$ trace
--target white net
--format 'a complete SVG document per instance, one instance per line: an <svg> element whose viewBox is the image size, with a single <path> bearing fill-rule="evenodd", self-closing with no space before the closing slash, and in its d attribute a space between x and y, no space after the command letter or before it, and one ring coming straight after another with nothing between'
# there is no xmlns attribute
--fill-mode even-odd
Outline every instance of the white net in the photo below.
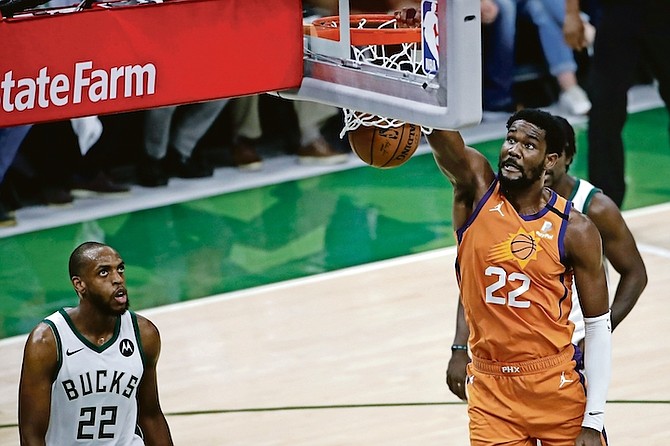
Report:
<svg viewBox="0 0 670 446"><path fill-rule="evenodd" d="M348 131L352 131L362 126L370 127L374 126L382 128L400 127L404 125L405 122L395 119L374 115L353 110L347 108L343 108L344 116L344 126L340 133L340 138L344 137Z"/></svg>
<svg viewBox="0 0 670 446"><path fill-rule="evenodd" d="M352 57L357 63L374 65L389 69L417 74L421 72L422 68L422 61L421 46L419 41L410 41L408 42L401 42L396 45L384 44L369 44L361 46L357 46L354 41L352 44ZM369 20L363 16L358 20L356 29L362 30L371 28L381 30L380 32L394 32L390 30L400 30L395 19L391 18L385 21L373 20Z"/></svg>
<svg viewBox="0 0 670 446"><path fill-rule="evenodd" d="M397 22L393 16L383 15L351 16L351 61L355 65L369 65L417 75L423 75L421 44L421 35L418 29L411 30L399 27ZM386 128L399 127L405 124L403 121L344 108L344 125L340 135L341 139L349 131L355 130L361 126ZM319 27L334 28L339 28L339 17L327 17L318 21Z"/></svg>

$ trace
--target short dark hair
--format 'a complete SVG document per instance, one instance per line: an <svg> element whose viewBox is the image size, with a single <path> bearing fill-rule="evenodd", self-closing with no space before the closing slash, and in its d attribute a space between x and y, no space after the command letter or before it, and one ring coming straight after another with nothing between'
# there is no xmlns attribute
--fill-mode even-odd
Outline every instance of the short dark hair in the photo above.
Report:
<svg viewBox="0 0 670 446"><path fill-rule="evenodd" d="M93 241L89 241L81 244L71 253L68 266L69 270L69 274L70 278L75 276L79 276L83 267L86 262L85 255L86 252L94 248L98 248L107 246L105 244Z"/></svg>
<svg viewBox="0 0 670 446"><path fill-rule="evenodd" d="M508 120L506 126L508 130L513 123L518 120L523 120L535 125L545 131L546 148L546 153L556 153L560 155L564 151L565 139L564 133L553 115L542 110L536 109L523 109L513 114Z"/></svg>
<svg viewBox="0 0 670 446"><path fill-rule="evenodd" d="M566 158L571 159L575 156L576 152L576 140L574 128L572 126L568 121L568 120L561 116L555 114L555 119L556 119L564 134L565 140L564 149Z"/></svg>

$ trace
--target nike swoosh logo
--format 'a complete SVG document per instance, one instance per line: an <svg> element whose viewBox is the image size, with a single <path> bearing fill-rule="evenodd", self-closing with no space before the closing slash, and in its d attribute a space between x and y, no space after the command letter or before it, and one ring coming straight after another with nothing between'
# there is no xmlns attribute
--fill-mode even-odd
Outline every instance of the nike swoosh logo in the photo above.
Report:
<svg viewBox="0 0 670 446"><path fill-rule="evenodd" d="M601 412L589 412L588 415L593 416L599 415L605 413L600 411Z"/></svg>
<svg viewBox="0 0 670 446"><path fill-rule="evenodd" d="M82 350L84 349L82 348L80 348L80 349L72 351L69 350L69 348L66 352L66 355L69 356L73 355L73 354L77 353Z"/></svg>

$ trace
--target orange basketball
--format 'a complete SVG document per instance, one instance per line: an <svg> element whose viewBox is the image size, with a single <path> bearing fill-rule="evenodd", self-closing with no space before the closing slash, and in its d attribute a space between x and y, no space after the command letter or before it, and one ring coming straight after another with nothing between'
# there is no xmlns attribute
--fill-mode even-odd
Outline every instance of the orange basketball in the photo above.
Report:
<svg viewBox="0 0 670 446"><path fill-rule="evenodd" d="M399 127L384 128L373 126L363 126L348 132L348 139L353 152L357 154L362 161L374 167L381 168L392 168L404 164L411 157L418 147L421 137L421 126L406 123Z"/></svg>

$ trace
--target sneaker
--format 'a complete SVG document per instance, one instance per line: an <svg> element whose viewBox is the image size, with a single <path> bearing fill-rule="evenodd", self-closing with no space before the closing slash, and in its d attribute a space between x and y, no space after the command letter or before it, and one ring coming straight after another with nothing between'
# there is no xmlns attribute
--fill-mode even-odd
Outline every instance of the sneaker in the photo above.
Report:
<svg viewBox="0 0 670 446"><path fill-rule="evenodd" d="M63 206L67 206L71 205L74 200L74 197L69 190L59 187L45 187L41 192L41 201L46 204L50 206L58 207Z"/></svg>
<svg viewBox="0 0 670 446"><path fill-rule="evenodd" d="M345 163L349 158L349 154L336 151L331 146L325 139L319 138L310 144L299 148L296 153L298 156L298 163L305 165L331 165Z"/></svg>
<svg viewBox="0 0 670 446"><path fill-rule="evenodd" d="M17 225L17 221L15 216L15 212L8 209L4 204L0 202L0 228L16 226Z"/></svg>
<svg viewBox="0 0 670 446"><path fill-rule="evenodd" d="M99 172L94 178L88 180L84 180L80 178L72 182L72 193L75 197L82 198L94 196L125 195L130 192L130 188L126 186L116 183L103 172Z"/></svg>
<svg viewBox="0 0 670 446"><path fill-rule="evenodd" d="M173 175L184 179L201 178L209 177L213 176L214 170L212 167L199 160L192 158L178 158L173 160L170 171Z"/></svg>
<svg viewBox="0 0 670 446"><path fill-rule="evenodd" d="M138 166L137 169L137 183L144 187L153 187L167 186L169 178L163 166L163 161L149 156L145 156Z"/></svg>
<svg viewBox="0 0 670 446"><path fill-rule="evenodd" d="M262 169L263 163L251 141L244 138L241 138L237 143L232 146L231 153L233 165L239 169L245 171L257 171Z"/></svg>
<svg viewBox="0 0 670 446"><path fill-rule="evenodd" d="M559 94L559 106L568 113L574 115L585 115L591 110L591 104L585 91L580 86L576 85Z"/></svg>

